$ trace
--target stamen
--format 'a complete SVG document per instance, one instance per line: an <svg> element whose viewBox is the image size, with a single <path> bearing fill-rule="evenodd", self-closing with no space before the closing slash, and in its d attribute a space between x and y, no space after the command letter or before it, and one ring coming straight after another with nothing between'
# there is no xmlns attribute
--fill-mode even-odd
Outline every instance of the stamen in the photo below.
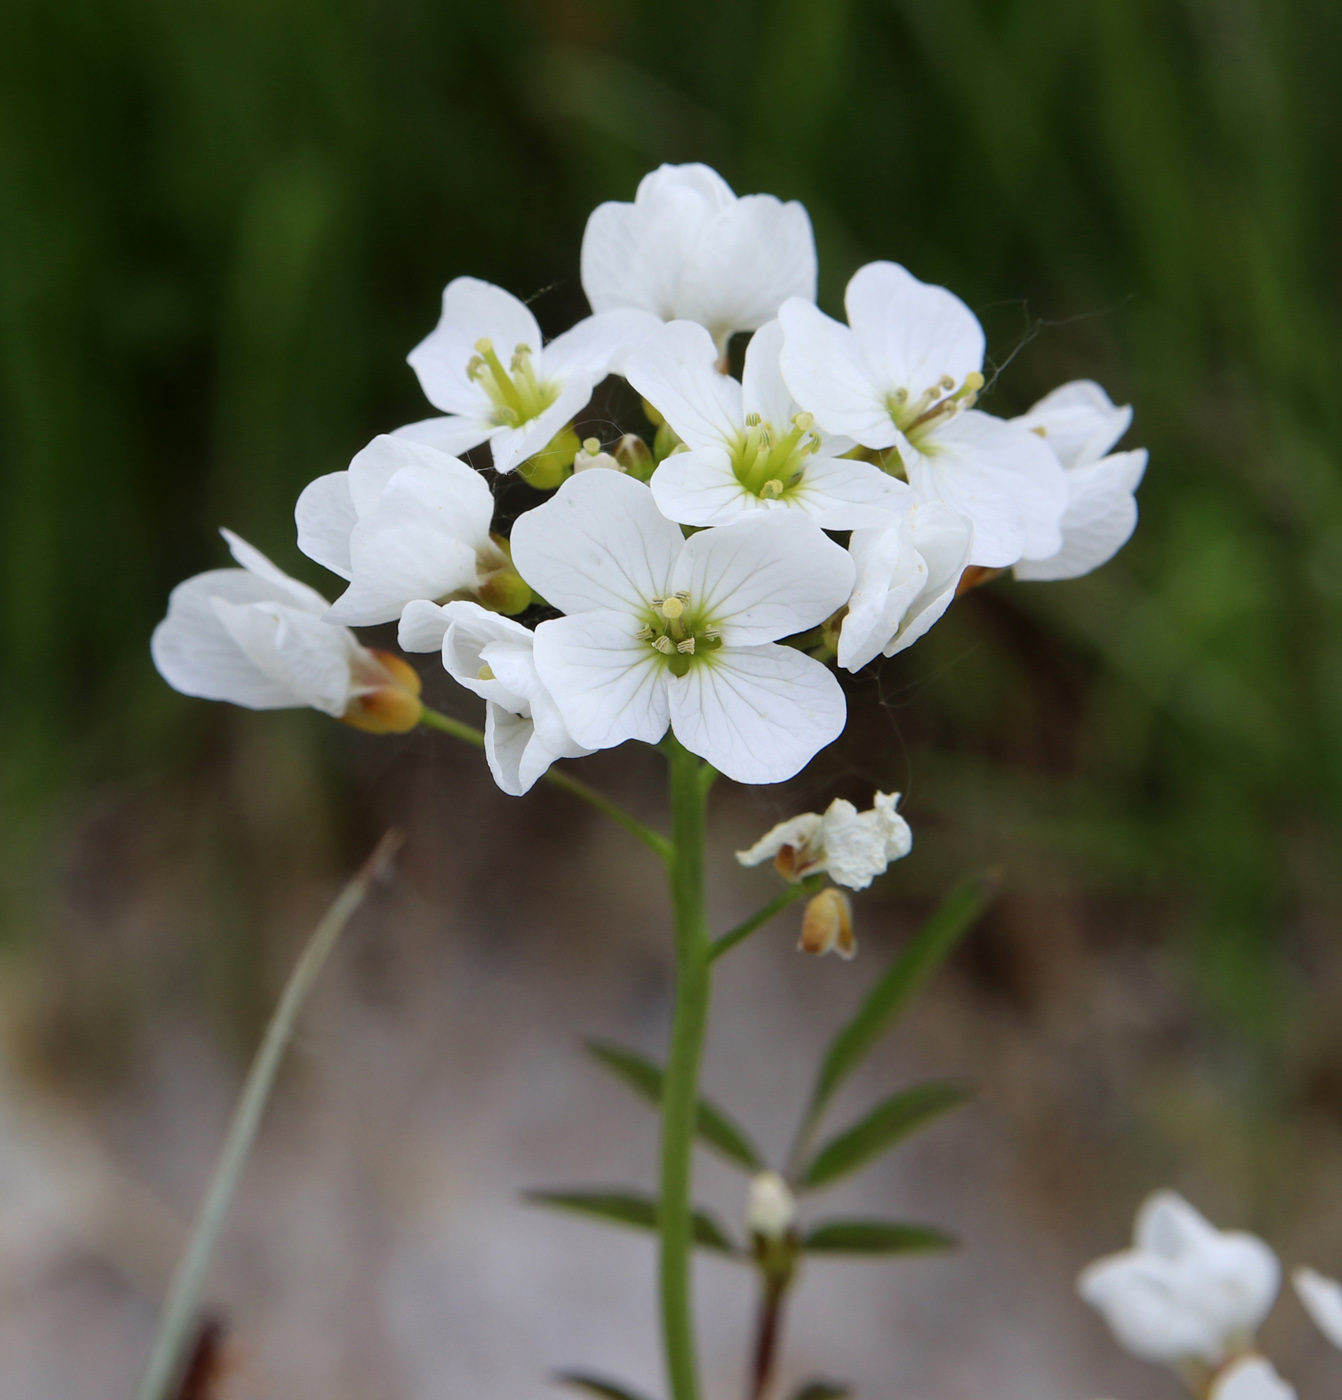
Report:
<svg viewBox="0 0 1342 1400"><path fill-rule="evenodd" d="M639 640L651 640L656 634L651 626L645 624L636 632L635 637Z"/></svg>
<svg viewBox="0 0 1342 1400"><path fill-rule="evenodd" d="M695 650L695 637L692 635L677 643L676 649L679 653L686 654L693 654Z"/></svg>
<svg viewBox="0 0 1342 1400"><path fill-rule="evenodd" d="M654 648L666 655L670 655L675 649L675 645L668 636L663 635L656 638L652 644Z"/></svg>
<svg viewBox="0 0 1342 1400"><path fill-rule="evenodd" d="M762 416L757 412L752 412L746 416L745 421L747 427L759 427L762 422Z"/></svg>

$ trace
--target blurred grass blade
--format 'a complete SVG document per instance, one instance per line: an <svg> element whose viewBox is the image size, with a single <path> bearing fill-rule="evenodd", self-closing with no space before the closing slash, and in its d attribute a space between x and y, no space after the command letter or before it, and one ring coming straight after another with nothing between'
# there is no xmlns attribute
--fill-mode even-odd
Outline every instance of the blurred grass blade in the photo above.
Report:
<svg viewBox="0 0 1342 1400"><path fill-rule="evenodd" d="M553 1379L557 1384L580 1390L605 1400L644 1400L644 1397L610 1380L578 1372L563 1372L554 1374Z"/></svg>
<svg viewBox="0 0 1342 1400"><path fill-rule="evenodd" d="M801 1249L807 1253L882 1255L942 1251L957 1247L954 1238L932 1227L884 1221L855 1219L830 1221L814 1227L801 1241Z"/></svg>
<svg viewBox="0 0 1342 1400"><path fill-rule="evenodd" d="M851 1387L843 1383L821 1380L814 1380L802 1384L793 1394L792 1400L844 1400L853 1394Z"/></svg>
<svg viewBox="0 0 1342 1400"><path fill-rule="evenodd" d="M856 1068L902 1010L941 965L981 913L996 888L996 878L985 874L966 878L953 889L870 992L862 1007L831 1043L823 1061L799 1140L803 1146L835 1090Z"/></svg>
<svg viewBox="0 0 1342 1400"><path fill-rule="evenodd" d="M714 1104L702 1097L699 1102L696 1129L698 1138L734 1164L752 1172L764 1171L765 1163L745 1132ZM653 1062L633 1051L606 1042L590 1042L585 1046L591 1056L655 1106L660 1105L663 1088L663 1070Z"/></svg>
<svg viewBox="0 0 1342 1400"><path fill-rule="evenodd" d="M834 1137L822 1147L801 1175L800 1185L808 1189L831 1183L855 1171L948 1111L966 1101L969 1095L966 1089L954 1083L938 1081L919 1085L885 1099L854 1126Z"/></svg>
<svg viewBox="0 0 1342 1400"><path fill-rule="evenodd" d="M658 1229L657 1203L653 1198L642 1193L599 1189L581 1190L525 1192L525 1199L536 1204L592 1216L613 1223L654 1231ZM702 1211L695 1211L693 1221L694 1240L701 1246L729 1254L738 1253L736 1245L714 1219Z"/></svg>
<svg viewBox="0 0 1342 1400"><path fill-rule="evenodd" d="M194 1333L200 1290L221 1229L255 1140L280 1064L303 1005L347 923L365 897L372 883L384 872L402 841L401 834L393 830L385 835L353 879L342 890L312 934L290 976L246 1080L185 1251L171 1281L153 1349L135 1400L168 1400L184 1363L186 1350Z"/></svg>

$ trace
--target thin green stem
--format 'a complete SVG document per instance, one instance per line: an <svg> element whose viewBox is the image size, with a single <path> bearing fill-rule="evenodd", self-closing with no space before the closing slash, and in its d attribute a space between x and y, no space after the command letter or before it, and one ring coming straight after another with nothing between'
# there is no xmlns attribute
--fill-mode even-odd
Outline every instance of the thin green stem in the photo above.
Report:
<svg viewBox="0 0 1342 1400"><path fill-rule="evenodd" d="M671 1400L698 1400L699 1392L691 1277L693 1147L697 1116L698 1080L711 988L711 961L704 892L704 853L706 790L703 765L670 735L664 744L669 759L674 853L669 868L675 930L676 977L674 1013L663 1088L660 1207L660 1280L664 1347Z"/></svg>
<svg viewBox="0 0 1342 1400"><path fill-rule="evenodd" d="M729 951L787 907L809 892L811 887L806 883L797 883L790 886L754 914L712 942L709 951L709 958L712 962Z"/></svg>
<svg viewBox="0 0 1342 1400"><path fill-rule="evenodd" d="M172 1278L153 1349L136 1396L138 1400L166 1400L178 1376L195 1323L200 1290L222 1226L253 1145L282 1058L302 1006L347 923L399 845L400 833L388 832L355 877L344 888L312 934L291 975L250 1070L185 1251Z"/></svg>
<svg viewBox="0 0 1342 1400"><path fill-rule="evenodd" d="M672 843L599 792L580 780L552 768L544 775L546 781L587 803L614 821L646 846L666 863L672 858ZM466 742L478 748L484 748L484 733L473 726L451 718L424 706L420 723Z"/></svg>

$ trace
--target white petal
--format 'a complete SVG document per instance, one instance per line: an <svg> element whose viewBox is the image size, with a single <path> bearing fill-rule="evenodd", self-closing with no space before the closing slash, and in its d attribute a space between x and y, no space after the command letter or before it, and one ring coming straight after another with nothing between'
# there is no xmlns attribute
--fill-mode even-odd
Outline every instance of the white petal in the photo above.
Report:
<svg viewBox="0 0 1342 1400"><path fill-rule="evenodd" d="M392 478L373 511L361 518L351 538L352 573L350 586L327 614L332 621L358 626L395 620L410 600L442 598L476 584L478 551L488 545L488 528L493 505L492 494L480 474L453 459L436 454L435 465L405 467Z"/></svg>
<svg viewBox="0 0 1342 1400"><path fill-rule="evenodd" d="M501 361L507 365L517 345L524 344L539 353L543 341L535 318L522 302L503 289L471 277L454 279L443 292L441 318L436 328L407 357L429 402L444 412L477 419L488 407L488 395L466 374L466 367L476 354L475 343L482 338L490 338Z"/></svg>
<svg viewBox="0 0 1342 1400"><path fill-rule="evenodd" d="M557 399L539 414L515 428L509 427L500 428L489 438L494 469L501 473L508 473L532 456L543 451L551 441L590 400L595 381L591 376L576 373L563 382Z"/></svg>
<svg viewBox="0 0 1342 1400"><path fill-rule="evenodd" d="M1061 521L1062 549L1048 559L1024 559L1015 566L1015 577L1022 580L1056 580L1076 578L1092 571L1110 560L1133 534L1137 521L1137 506L1133 493L1143 474L1147 459L1145 448L1114 455L1067 471L1068 504Z"/></svg>
<svg viewBox="0 0 1342 1400"><path fill-rule="evenodd" d="M1028 412L1012 421L1040 434L1067 469L1095 462L1106 455L1131 424L1133 413L1131 406L1115 406L1101 386L1092 381L1081 380L1069 383L1053 391L1035 404Z"/></svg>
<svg viewBox="0 0 1342 1400"><path fill-rule="evenodd" d="M520 516L510 536L514 566L533 589L555 606L568 613L614 608L641 612L652 597L667 594L674 563L684 543L679 527L661 515L647 486L623 474L597 470L572 475L549 500Z"/></svg>
<svg viewBox="0 0 1342 1400"><path fill-rule="evenodd" d="M1219 1233L1190 1203L1173 1191L1161 1190L1151 1194L1139 1208L1134 1227L1134 1244L1136 1248L1165 1259L1176 1261L1213 1247Z"/></svg>
<svg viewBox="0 0 1342 1400"><path fill-rule="evenodd" d="M679 741L734 781L754 784L780 782L795 775L817 752L838 737L845 725L846 707L842 689L829 669L794 648L770 644L748 647L725 646L693 665L684 677L669 679L671 725Z"/></svg>
<svg viewBox="0 0 1342 1400"><path fill-rule="evenodd" d="M483 409L488 405L481 403L481 415L469 417L455 415L437 416L407 424L395 430L390 436L419 443L452 456L458 456L483 442L497 431L499 426L483 415Z"/></svg>
<svg viewBox="0 0 1342 1400"><path fill-rule="evenodd" d="M785 845L796 850L802 850L813 842L821 830L823 818L817 813L804 813L776 825L748 849L735 853L737 861L742 865L752 867L774 858Z"/></svg>
<svg viewBox="0 0 1342 1400"><path fill-rule="evenodd" d="M1298 1297L1319 1329L1334 1346L1342 1349L1342 1284L1309 1268L1297 1268L1291 1276Z"/></svg>
<svg viewBox="0 0 1342 1400"><path fill-rule="evenodd" d="M352 459L347 475L347 482L356 517L363 517L375 510L384 492L394 476L405 467L416 466L434 467L445 462L454 462L458 468L471 469L431 445L412 438L383 434L376 437Z"/></svg>
<svg viewBox="0 0 1342 1400"><path fill-rule="evenodd" d="M742 381L743 410L746 414L758 413L764 421L785 432L799 408L782 375L780 360L784 342L783 326L775 317L760 327L752 337L746 349Z"/></svg>
<svg viewBox="0 0 1342 1400"><path fill-rule="evenodd" d="M1175 1365L1191 1358L1216 1366L1223 1359L1225 1339L1218 1328L1195 1307L1190 1307L1176 1266L1150 1255L1129 1251L1096 1261L1083 1272L1077 1285L1082 1298L1102 1314L1120 1345L1137 1357L1160 1364Z"/></svg>
<svg viewBox="0 0 1342 1400"><path fill-rule="evenodd" d="M695 534L686 542L673 576L673 591L689 591L691 608L703 609L720 630L725 647L752 646L801 632L822 622L847 601L856 575L850 556L799 512L781 511Z"/></svg>
<svg viewBox="0 0 1342 1400"><path fill-rule="evenodd" d="M883 528L853 531L849 548L856 567L856 581L840 631L838 665L855 672L870 663L897 634L907 612L929 579L927 566L915 546L911 528L903 521Z"/></svg>
<svg viewBox="0 0 1342 1400"><path fill-rule="evenodd" d="M885 390L876 382L849 328L827 316L806 300L794 299L785 303L778 314L785 338L780 361L782 374L796 402L813 416L824 431L844 435L871 448L889 448L900 437L886 405Z"/></svg>
<svg viewBox="0 0 1342 1400"><path fill-rule="evenodd" d="M655 332L661 329L661 320L649 312L632 308L616 308L586 318L545 346L540 361L540 377L564 379L576 373L596 384L611 373L623 373L627 359Z"/></svg>
<svg viewBox="0 0 1342 1400"><path fill-rule="evenodd" d="M837 457L814 455L807 458L801 480L782 498L784 503L805 512L825 529L838 531L873 527L903 513L914 501L913 493L908 486L871 463Z"/></svg>
<svg viewBox="0 0 1342 1400"><path fill-rule="evenodd" d="M540 679L555 701L570 734L582 745L593 750L611 747L630 739L656 744L663 736L668 725L667 675L661 660L648 644L634 636L640 622L627 614L610 611L593 611L540 623L535 632L535 660Z"/></svg>
<svg viewBox="0 0 1342 1400"><path fill-rule="evenodd" d="M843 799L835 799L826 810L822 839L825 855L825 867L833 881L850 889L859 890L867 888L875 877L884 872L888 865L885 828L874 809L860 814L852 804Z"/></svg>
<svg viewBox="0 0 1342 1400"><path fill-rule="evenodd" d="M744 429L740 383L716 371L717 349L708 331L696 323L682 320L669 323L647 339L627 363L625 373L629 383L661 412L676 433L693 449L732 443Z"/></svg>
<svg viewBox="0 0 1342 1400"><path fill-rule="evenodd" d="M960 385L968 374L981 369L986 344L979 321L963 301L945 288L920 282L902 266L889 262L875 262L862 267L849 282L845 297L848 322L876 383L888 392L903 388L914 401L946 375Z"/></svg>
<svg viewBox="0 0 1342 1400"><path fill-rule="evenodd" d="M456 600L441 608L447 625L441 644L444 669L460 684L474 693L517 714L530 715L526 683L507 675L503 663L496 671L487 652L499 645L524 650L528 664L535 635L519 623L491 612L470 600ZM492 679L482 679L481 670L495 673Z"/></svg>
<svg viewBox="0 0 1342 1400"><path fill-rule="evenodd" d="M404 651L421 653L440 651L449 623L449 617L444 607L427 600L413 600L403 609L398 626L398 644Z"/></svg>
<svg viewBox="0 0 1342 1400"><path fill-rule="evenodd" d="M911 509L910 515L913 531L913 543L927 570L923 587L907 609L896 633L883 649L886 656L892 656L911 645L924 635L946 611L955 598L958 583L972 553L973 531L968 522L950 507L941 502L922 502Z"/></svg>
<svg viewBox="0 0 1342 1400"><path fill-rule="evenodd" d="M351 569L349 542L357 518L349 486L349 472L341 471L322 476L309 483L299 496L295 510L298 547L305 555L348 581Z"/></svg>
<svg viewBox="0 0 1342 1400"><path fill-rule="evenodd" d="M310 706L338 718L348 707L351 688L351 660L358 647L347 630L281 604L254 603L241 605L215 597L211 605L225 631L256 669L290 691L292 702Z"/></svg>
<svg viewBox="0 0 1342 1400"><path fill-rule="evenodd" d="M658 508L668 519L694 526L729 525L759 504L758 499L745 489L736 477L727 448L720 446L708 446L695 450L674 453L657 466L649 484Z"/></svg>
<svg viewBox="0 0 1342 1400"><path fill-rule="evenodd" d="M973 523L974 544L970 562L987 567L1006 567L1025 557L1049 557L1062 547L1060 523L1067 501L1067 477L1053 453L1034 434L975 409L958 414L920 441L919 449L906 455L905 465L910 484L925 498L945 500Z"/></svg>
<svg viewBox="0 0 1342 1400"><path fill-rule="evenodd" d="M1270 1362L1261 1356L1251 1355L1237 1360L1215 1379L1208 1400L1296 1400L1297 1391L1279 1376Z"/></svg>
<svg viewBox="0 0 1342 1400"><path fill-rule="evenodd" d="M271 597L318 617L326 612L327 601L314 590L287 575L258 550L224 527L220 532L228 545L233 558L250 574L267 585Z"/></svg>
<svg viewBox="0 0 1342 1400"><path fill-rule="evenodd" d="M521 772L528 748L534 737L534 726L529 718L521 717L490 701L486 707L485 736L485 755L490 772L499 788L508 795L520 796L530 789L540 774L531 775L530 781L524 781Z"/></svg>

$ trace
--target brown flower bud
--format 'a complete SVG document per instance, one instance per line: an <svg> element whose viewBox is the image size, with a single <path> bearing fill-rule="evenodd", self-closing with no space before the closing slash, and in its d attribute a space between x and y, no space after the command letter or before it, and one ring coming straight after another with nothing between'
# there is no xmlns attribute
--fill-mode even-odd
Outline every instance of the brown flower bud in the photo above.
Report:
<svg viewBox="0 0 1342 1400"><path fill-rule="evenodd" d="M353 668L353 678L361 689L352 697L341 721L361 731L380 734L404 733L414 729L420 722L422 711L420 699L421 683L419 675L403 657L386 651L368 650Z"/></svg>
<svg viewBox="0 0 1342 1400"><path fill-rule="evenodd" d="M851 901L844 892L834 887L827 887L810 899L804 911L799 950L818 956L834 951L843 959L851 959L857 951L853 930Z"/></svg>

